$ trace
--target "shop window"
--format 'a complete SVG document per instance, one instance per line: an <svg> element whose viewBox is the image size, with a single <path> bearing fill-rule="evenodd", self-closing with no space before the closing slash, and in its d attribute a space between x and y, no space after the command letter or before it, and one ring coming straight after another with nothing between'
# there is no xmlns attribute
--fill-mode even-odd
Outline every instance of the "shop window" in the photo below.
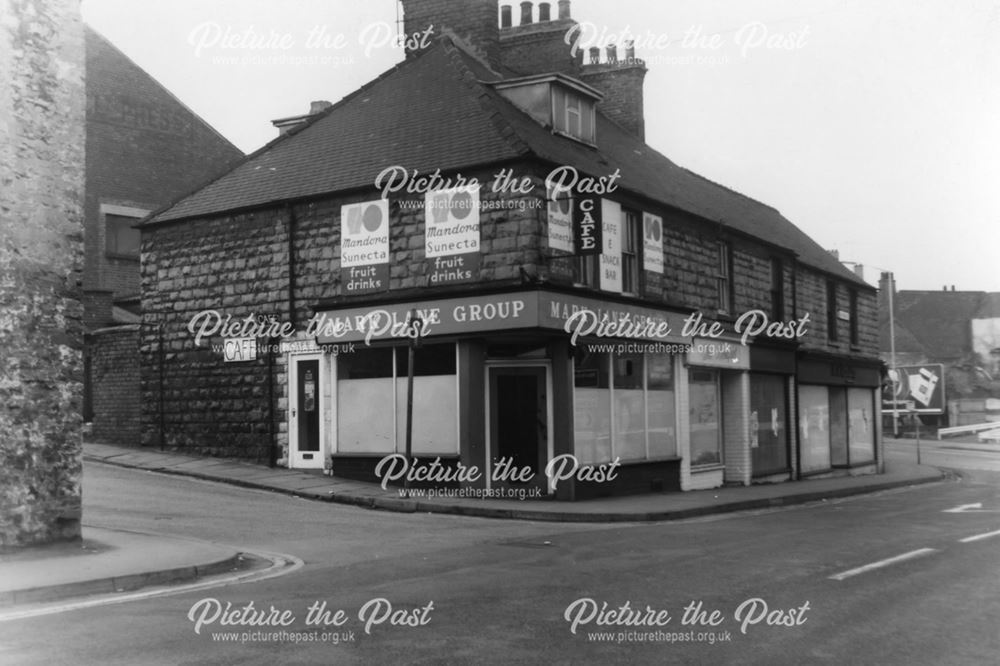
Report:
<svg viewBox="0 0 1000 666"><path fill-rule="evenodd" d="M365 348L338 356L337 405L337 453L384 454L404 451L407 398L407 347L387 348ZM416 455L452 455L458 453L457 423L458 409L456 375L455 344L425 345L417 349L414 366L412 452Z"/></svg>
<svg viewBox="0 0 1000 666"><path fill-rule="evenodd" d="M624 293L638 295L640 291L641 242L642 232L640 225L641 220L638 214L632 211L624 211L624 225L622 237L622 285Z"/></svg>
<svg viewBox="0 0 1000 666"><path fill-rule="evenodd" d="M772 375L755 373L750 376L751 389L750 396L751 408L750 423L752 466L753 474L758 476L783 472L789 470L787 420L787 388L785 378L779 375Z"/></svg>
<svg viewBox="0 0 1000 666"><path fill-rule="evenodd" d="M830 410L830 450L831 464L836 467L849 465L848 450L848 428L847 393L845 387L828 387Z"/></svg>
<svg viewBox="0 0 1000 666"><path fill-rule="evenodd" d="M828 340L834 342L838 340L837 317L837 296L836 283L832 281L827 281L827 295L826 299L827 309L826 315L827 317L827 334Z"/></svg>
<svg viewBox="0 0 1000 666"><path fill-rule="evenodd" d="M581 463L605 462L612 460L609 354L587 354L576 361L574 373L574 405L575 453Z"/></svg>
<svg viewBox="0 0 1000 666"><path fill-rule="evenodd" d="M800 468L803 473L817 472L829 470L831 466L830 451L829 400L827 387L799 385L797 394L799 417L800 441Z"/></svg>
<svg viewBox="0 0 1000 666"><path fill-rule="evenodd" d="M673 356L650 354L647 358L646 368L647 376L648 454L652 458L677 456L675 395L673 365Z"/></svg>
<svg viewBox="0 0 1000 666"><path fill-rule="evenodd" d="M784 320L784 277L783 262L778 258L771 258L771 307L772 319L776 321Z"/></svg>
<svg viewBox="0 0 1000 666"><path fill-rule="evenodd" d="M575 436L575 452L581 463L597 463L610 461L617 457L625 462L677 456L673 363L673 356L640 354L623 355L589 354L577 358L574 372Z"/></svg>
<svg viewBox="0 0 1000 666"><path fill-rule="evenodd" d="M689 394L691 441L690 461L692 466L708 465L721 463L722 422L721 424L719 374L714 371L692 370L689 375Z"/></svg>
<svg viewBox="0 0 1000 666"><path fill-rule="evenodd" d="M646 415L644 385L644 366L642 354L632 354L613 357L614 449L614 454L624 461L642 459L646 457Z"/></svg>
<svg viewBox="0 0 1000 666"><path fill-rule="evenodd" d="M732 268L731 257L731 246L726 241L719 241L717 245L717 286L718 308L720 312L727 313L731 312L733 308L733 299L731 279Z"/></svg>
<svg viewBox="0 0 1000 666"><path fill-rule="evenodd" d="M848 388L847 393L849 452L849 463L853 465L874 462L875 458L874 447L874 390L866 388Z"/></svg>

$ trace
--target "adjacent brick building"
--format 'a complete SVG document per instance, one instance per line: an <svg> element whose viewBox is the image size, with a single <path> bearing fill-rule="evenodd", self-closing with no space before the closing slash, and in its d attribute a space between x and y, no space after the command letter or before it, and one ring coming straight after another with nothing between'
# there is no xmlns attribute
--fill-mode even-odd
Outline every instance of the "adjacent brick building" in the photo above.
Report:
<svg viewBox="0 0 1000 666"><path fill-rule="evenodd" d="M73 0L1 1L0 8L0 79L5 83L0 103L0 311L0 548L79 538L81 515L81 441L80 428L82 309L78 284L83 254L84 122L84 45L79 3Z"/></svg>
<svg viewBox="0 0 1000 666"><path fill-rule="evenodd" d="M642 80L646 69L627 44L603 54L574 52L562 38L575 24L565 0L554 17L548 3L521 5L521 24L494 1L405 0L405 33L420 34L433 24L436 40L369 84L293 128L220 178L154 215L142 228L142 373L143 443L306 468L328 466L335 475L377 479L381 460L406 450L408 339L415 334L412 453L453 473L445 482L487 491L529 489L553 493L544 471L571 455L584 471L555 485L555 496L571 500L600 494L690 489L879 470L877 293L775 210L679 167L643 142ZM751 314L784 325L745 334ZM509 478L508 465L530 471L526 481ZM574 174L576 184L560 188L560 177ZM482 476L457 478L474 467Z"/></svg>
<svg viewBox="0 0 1000 666"><path fill-rule="evenodd" d="M133 445L139 439L138 333L140 280L139 232L133 226L150 212L187 193L241 158L242 153L90 26L85 26L86 66L86 156L85 253L83 277L86 329L84 419L91 422L94 437Z"/></svg>

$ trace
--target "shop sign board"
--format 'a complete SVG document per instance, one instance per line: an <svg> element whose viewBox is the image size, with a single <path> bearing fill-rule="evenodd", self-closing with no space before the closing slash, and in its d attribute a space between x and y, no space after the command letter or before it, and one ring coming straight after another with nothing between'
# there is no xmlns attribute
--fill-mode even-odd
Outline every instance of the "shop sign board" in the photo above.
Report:
<svg viewBox="0 0 1000 666"><path fill-rule="evenodd" d="M530 328L540 328L568 332L567 327L585 337L603 337L680 342L685 315L636 305L612 303L598 299L540 290L531 291L449 298L419 302L397 303L348 308L319 312L310 324L311 333L320 345L342 342L366 342L406 338L411 335L410 313L414 311L422 322L421 336L455 335Z"/></svg>

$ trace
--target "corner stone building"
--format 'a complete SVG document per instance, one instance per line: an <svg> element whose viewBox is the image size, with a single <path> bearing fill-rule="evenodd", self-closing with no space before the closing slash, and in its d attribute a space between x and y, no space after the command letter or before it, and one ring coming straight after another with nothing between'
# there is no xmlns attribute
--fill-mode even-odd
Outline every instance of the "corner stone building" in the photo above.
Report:
<svg viewBox="0 0 1000 666"><path fill-rule="evenodd" d="M80 537L81 458L80 413L82 325L79 287L83 250L84 133L83 29L77 0L1 0L0 7L0 77L6 87L0 99L0 547L21 546Z"/></svg>
<svg viewBox="0 0 1000 666"><path fill-rule="evenodd" d="M404 0L405 33L413 36L434 25L434 42L331 107L305 120L222 177L153 216L143 227L143 443L302 468L328 468L335 475L376 481L381 460L406 450L408 335L419 330L423 339L414 356L412 452L453 472L475 467L481 475L450 483L485 491L527 489L569 500L607 494L684 490L880 471L876 293L774 209L682 169L644 143L643 64L628 46L574 54L562 39L575 24L565 0L554 18L549 3L522 3L519 23L494 1ZM585 470L551 487L544 470L571 457ZM744 312L787 326L747 333ZM513 480L509 468L531 472Z"/></svg>

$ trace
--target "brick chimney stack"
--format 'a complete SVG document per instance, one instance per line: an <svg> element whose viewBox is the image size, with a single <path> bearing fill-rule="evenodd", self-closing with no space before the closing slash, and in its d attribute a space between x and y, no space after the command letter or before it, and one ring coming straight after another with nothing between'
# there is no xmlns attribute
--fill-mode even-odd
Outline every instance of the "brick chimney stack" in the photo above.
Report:
<svg viewBox="0 0 1000 666"><path fill-rule="evenodd" d="M500 59L499 29L497 12L498 0L402 0L404 28L405 36L422 35L431 27L430 39L426 43L431 43L446 30L451 31L487 61L496 62ZM418 51L407 49L406 58L413 57Z"/></svg>
<svg viewBox="0 0 1000 666"><path fill-rule="evenodd" d="M515 26L507 19L502 20L499 36L502 64L520 75L528 75L557 72L577 77L580 71L580 63L574 56L566 39L567 33L578 25L570 16L570 0L559 0L556 19L552 17L552 2L538 2L537 21L533 12L533 3L527 0L520 3L519 23ZM506 17L512 13L513 5L501 0L501 16Z"/></svg>
<svg viewBox="0 0 1000 666"><path fill-rule="evenodd" d="M619 58L617 45L609 44L606 48L607 63L600 63L600 49L594 46L589 49L590 56L589 63L583 66L579 78L583 81L604 93L604 98L598 105L598 109L626 130L644 140L644 107L643 84L647 69L644 62L635 57L634 43L630 41L624 44L625 58Z"/></svg>

